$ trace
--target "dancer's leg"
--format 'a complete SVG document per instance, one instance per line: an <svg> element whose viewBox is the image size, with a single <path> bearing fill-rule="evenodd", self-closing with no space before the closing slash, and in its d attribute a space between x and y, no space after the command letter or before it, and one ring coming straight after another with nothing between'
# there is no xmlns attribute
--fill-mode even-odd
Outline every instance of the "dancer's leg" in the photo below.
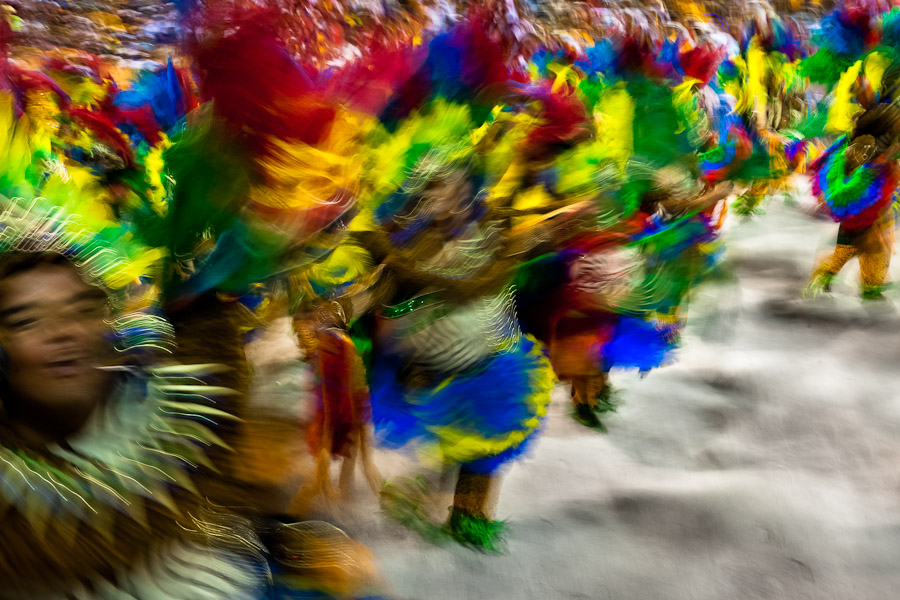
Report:
<svg viewBox="0 0 900 600"><path fill-rule="evenodd" d="M863 298L871 299L880 298L887 281L893 247L893 220L886 217L860 233L856 241L859 257Z"/></svg>
<svg viewBox="0 0 900 600"><path fill-rule="evenodd" d="M372 456L371 448L372 432L370 426L364 426L360 434L359 448L360 452L360 461L364 475L374 494L379 495L384 485L382 475L375 465Z"/></svg>
<svg viewBox="0 0 900 600"><path fill-rule="evenodd" d="M593 378L590 376L574 376L570 378L572 389L573 415L576 421L588 427L595 428L602 427L602 424L596 415L594 409L597 404L597 397L594 391Z"/></svg>
<svg viewBox="0 0 900 600"><path fill-rule="evenodd" d="M495 478L491 475L474 473L462 466L458 476L454 496L453 509L469 515L484 518L488 517L488 506L491 488Z"/></svg>
<svg viewBox="0 0 900 600"><path fill-rule="evenodd" d="M463 465L458 476L450 519L447 527L452 535L461 542L492 552L500 551L501 536L505 528L503 523L495 521L491 518L493 514L492 500L499 481L496 475L479 473L472 471Z"/></svg>
<svg viewBox="0 0 900 600"><path fill-rule="evenodd" d="M755 214L760 210L759 208L769 191L769 182L766 181L762 182L757 182L751 185L750 188L738 197L733 206L736 213L743 216L747 216Z"/></svg>
<svg viewBox="0 0 900 600"><path fill-rule="evenodd" d="M356 441L352 440L346 455L342 460L339 478L339 488L341 497L345 499L351 497L353 493L354 473L357 460L358 450Z"/></svg>
<svg viewBox="0 0 900 600"><path fill-rule="evenodd" d="M841 243L850 241L844 239L839 234L839 240L832 253L821 262L819 264L814 271L804 293L809 296L814 296L820 292L830 292L830 287L833 280L847 262L857 255L858 251L857 246L852 243Z"/></svg>
<svg viewBox="0 0 900 600"><path fill-rule="evenodd" d="M609 381L609 373L603 372L592 378L591 385L591 391L594 398L594 410L598 412L609 412L614 409L611 399L612 391Z"/></svg>

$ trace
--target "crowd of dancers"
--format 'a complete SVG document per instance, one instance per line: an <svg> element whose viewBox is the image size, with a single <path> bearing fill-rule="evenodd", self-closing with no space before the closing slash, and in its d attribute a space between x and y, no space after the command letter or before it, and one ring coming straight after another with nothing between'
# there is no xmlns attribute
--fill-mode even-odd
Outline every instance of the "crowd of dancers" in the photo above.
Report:
<svg viewBox="0 0 900 600"><path fill-rule="evenodd" d="M386 592L367 551L330 524L305 520L304 510L319 498L340 502L359 470L387 516L433 540L449 539L485 552L502 552L505 525L493 508L503 469L533 449L558 381L569 386L573 419L602 432L604 413L615 409L609 373L619 368L648 372L675 360L693 289L722 269L724 220L755 217L800 175L810 178L820 211L839 224L835 249L811 273L806 296L830 293L833 280L852 257L859 257L862 300L883 303L891 257L900 142L900 10L885 2L849 1L815 17L788 18L759 3L720 16L687 1L676 7L581 3L569 9L508 1L460 6L448 2L388 3L182 2L174 5L166 65L127 65L73 48L37 55L28 11L8 5L0 31L0 402L0 598L372 598ZM295 402L313 406L307 441L316 472L294 496L290 518L247 507L232 465L241 420L251 416L251 369L244 350L251 336L279 317L289 317L316 389ZM413 453L423 477L383 481L374 448ZM452 489L452 506L439 506L443 486Z"/></svg>

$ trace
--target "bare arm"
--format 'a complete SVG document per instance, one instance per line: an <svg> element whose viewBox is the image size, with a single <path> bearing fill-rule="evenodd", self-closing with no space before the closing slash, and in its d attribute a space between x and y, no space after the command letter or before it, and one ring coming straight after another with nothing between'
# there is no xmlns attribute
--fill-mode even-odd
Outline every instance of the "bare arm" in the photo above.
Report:
<svg viewBox="0 0 900 600"><path fill-rule="evenodd" d="M728 197L733 189L733 183L729 182L721 182L711 189L690 200L683 201L670 198L661 202L661 204L666 211L672 214L693 214L710 208L723 199Z"/></svg>

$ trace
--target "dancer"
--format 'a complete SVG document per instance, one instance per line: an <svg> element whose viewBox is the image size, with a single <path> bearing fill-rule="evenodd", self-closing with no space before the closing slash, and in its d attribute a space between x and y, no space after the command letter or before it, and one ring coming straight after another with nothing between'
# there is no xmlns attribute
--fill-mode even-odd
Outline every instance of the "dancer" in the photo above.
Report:
<svg viewBox="0 0 900 600"><path fill-rule="evenodd" d="M798 27L793 21L781 18L767 5L759 11L747 24L742 35L740 55L725 63L719 73L724 89L737 99L736 109L753 143L753 157L748 158L740 171L732 173L733 179L746 182L749 186L738 198L734 205L735 212L747 216L757 213L764 199L783 185L792 170L786 155L786 147L790 142L785 130L795 127L800 119L806 116L803 112L806 83L799 70L799 60L805 54Z"/></svg>
<svg viewBox="0 0 900 600"><path fill-rule="evenodd" d="M352 308L353 298L369 287L366 276L372 267L369 255L357 244L343 243L324 261L313 266L302 275L296 277L294 285L303 290L303 297L294 313L294 328L306 362L310 365L316 379L316 394L315 411L308 435L309 448L316 459L316 475L312 484L301 490L298 502L304 504L322 492L329 499L337 498L329 474L333 458L341 461L340 492L345 499L351 495L355 465L359 463L369 486L376 495L381 494L382 478L372 459L372 416L365 367L352 338L342 302Z"/></svg>
<svg viewBox="0 0 900 600"><path fill-rule="evenodd" d="M202 447L222 442L214 432L216 422L231 418L212 403L229 391L199 383L214 369L208 366L157 366L152 350L170 347L171 330L161 319L147 315L117 315L109 331L110 306L103 285L125 263L110 261L105 269L96 268L109 259L110 247L81 230L73 230L54 207L4 202L3 251L0 261L0 341L4 354L4 391L0 421L0 451L4 466L0 504L3 508L0 566L4 579L3 598L107 597L112 594L141 598L205 597L226 599L267 597L272 566L279 565L283 597L293 597L284 580L304 573L308 591L310 575L318 577L315 587L344 590L355 596L371 582L362 550L350 547L348 571L338 579L308 546L315 539L302 526L276 527L282 548L265 548L257 536L257 524L210 504L195 494L196 465L211 465ZM309 553L306 564L290 567L300 548ZM74 265L95 265L88 276ZM181 570L177 583L167 574Z"/></svg>
<svg viewBox="0 0 900 600"><path fill-rule="evenodd" d="M548 343L556 375L571 383L574 418L587 426L604 429L596 414L613 410L608 372L613 368L635 368L645 371L662 365L673 349L684 296L709 268L711 243L722 216L715 208L731 192L728 184L717 185L715 178L703 182L695 165L699 153L728 140L727 108L709 84L723 54L709 45L683 49L679 41L658 43L642 29L629 36L614 36L597 43L574 61L580 78L565 57L556 56L541 73L557 73L554 89L564 73L569 74L593 112L597 138L583 141L559 157L550 177L558 197L589 198L598 206L598 231L570 240L571 246L523 265L517 282L519 311L527 330Z"/></svg>
<svg viewBox="0 0 900 600"><path fill-rule="evenodd" d="M354 234L384 269L370 296L375 318L369 319L373 342L370 386L376 430L382 443L395 448L414 442L423 461L445 470L456 481L453 504L446 531L459 541L487 550L498 551L503 524L494 520L490 502L501 468L523 452L544 417L553 381L552 369L533 339L524 337L518 327L511 284L517 265L534 245L568 224L579 208L550 221L543 234L530 227L520 232L501 230L498 220L483 203L483 170L475 146L458 140L471 140L469 132L476 128L469 107L436 100L426 110L408 117L403 124L403 158L379 156L392 164L412 163L400 186L394 183L373 214L382 227ZM439 530L422 512L421 498L411 500L401 486L388 484L385 505L396 518L431 535ZM378 173L390 181L392 173Z"/></svg>
<svg viewBox="0 0 900 600"><path fill-rule="evenodd" d="M98 182L58 155L39 155L41 137L24 116L14 115L13 93L2 90L2 134L0 285L0 339L5 359L0 437L4 469L0 503L3 509L0 561L5 584L0 598L77 598L270 597L273 577L281 597L336 594L343 598L367 596L373 578L368 554L335 529L323 524L282 525L257 516L240 515L213 505L199 494L207 468L214 467L210 447L223 446L220 424L235 419L215 405L234 392L202 383L222 371L209 365L160 367L152 350L172 352L171 327L154 314L119 315L116 308L132 284L159 275L160 251L146 244L157 232L133 229L132 213L108 211ZM260 540L261 531L271 540L268 546Z"/></svg>
<svg viewBox="0 0 900 600"><path fill-rule="evenodd" d="M117 318L111 332L105 324L110 315L102 278L95 282L79 272L74 263L89 265L112 250L100 241L72 231L52 205L20 205L5 200L4 245L0 271L0 338L4 353L4 389L0 439L5 485L0 496L4 509L0 566L4 574L4 597L18 598L57 597L87 586L95 590L120 588L143 598L161 593L158 567L140 568L154 552L162 552L163 564L181 551L196 566L224 559L230 551L204 544L201 521L178 524L178 505L201 519L188 465L208 463L195 441L208 445L218 439L208 425L229 417L203 399L216 397L216 389L187 382L203 375L204 368L156 368L152 362L123 362L108 341L114 333L126 344L118 351L133 352L147 360L147 349L167 345L165 324L157 318L144 316L145 326L134 328L136 317ZM263 559L242 565L240 552L222 562L223 573L242 573L232 582L223 577L216 597L228 598L263 584ZM183 386L184 394L177 403L165 390L170 386ZM202 585L193 573L181 585L186 592ZM110 274L125 263L110 261L106 272ZM251 558L256 550L247 546L244 555Z"/></svg>
<svg viewBox="0 0 900 600"><path fill-rule="evenodd" d="M644 348L644 359L639 364L614 350L622 342L624 331L641 320L630 321L620 313L622 301L634 293L643 276L643 259L635 249L627 247L630 238L620 233L606 232L581 235L568 242L562 251L543 256L524 265L517 278L518 300L530 330L543 332L542 338L547 340L551 362L557 377L570 384L574 419L587 426L606 431L597 414L615 410L611 397L609 371L614 367L636 367L646 371L662 362L653 364L657 353L648 346Z"/></svg>
<svg viewBox="0 0 900 600"><path fill-rule="evenodd" d="M894 246L894 223L892 201L900 175L897 159L900 154L900 108L892 104L880 104L861 115L852 135L839 139L812 165L813 190L825 211L840 225L833 253L822 261L814 271L806 291L807 295L830 292L833 280L851 258L858 257L861 276L861 295L864 300L882 299Z"/></svg>
<svg viewBox="0 0 900 600"><path fill-rule="evenodd" d="M900 44L900 8L880 15L876 5L843 6L823 18L823 33L819 38L820 48L805 66L811 78L832 88L832 100L827 112L827 128L841 135L811 166L810 172L814 191L824 212L840 224L836 246L831 254L817 266L805 291L807 297L830 291L833 280L851 258L858 256L861 270L861 294L863 299L882 299L894 244L893 198L898 180L897 154L900 137L900 109L892 102L896 81L894 55Z"/></svg>

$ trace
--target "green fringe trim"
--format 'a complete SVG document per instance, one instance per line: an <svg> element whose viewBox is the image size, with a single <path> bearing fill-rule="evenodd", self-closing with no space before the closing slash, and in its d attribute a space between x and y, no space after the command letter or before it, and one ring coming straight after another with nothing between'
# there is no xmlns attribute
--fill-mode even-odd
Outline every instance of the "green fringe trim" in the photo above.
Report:
<svg viewBox="0 0 900 600"><path fill-rule="evenodd" d="M392 482L386 483L381 493L380 502L383 513L390 519L415 532L431 543L440 544L447 540L446 534L440 526L431 519L426 508L426 500L428 493L428 484L420 475L414 478L401 478L396 483Z"/></svg>
<svg viewBox="0 0 900 600"><path fill-rule="evenodd" d="M754 216L764 214L764 210L760 206L764 198L760 196L753 196L746 194L740 196L732 205L732 209L738 215L746 217Z"/></svg>
<svg viewBox="0 0 900 600"><path fill-rule="evenodd" d="M818 297L823 294L829 293L832 284L836 277L836 274L827 271L815 275L803 291L803 297L807 299Z"/></svg>
<svg viewBox="0 0 900 600"><path fill-rule="evenodd" d="M888 285L862 285L861 298L864 300L880 300L884 298L883 293L887 289Z"/></svg>
<svg viewBox="0 0 900 600"><path fill-rule="evenodd" d="M381 493L381 506L385 516L422 536L428 542L440 545L452 540L472 548L488 553L501 553L505 548L503 534L507 528L506 523L463 513L453 509L447 523L441 527L431 519L426 508L426 499L429 490L426 481L420 476L413 478L401 478L395 483L387 483Z"/></svg>
<svg viewBox="0 0 900 600"><path fill-rule="evenodd" d="M504 536L507 529L507 522L491 520L483 517L471 515L452 509L450 517L445 529L454 539L463 544L488 553L498 554L503 552L506 547Z"/></svg>
<svg viewBox="0 0 900 600"><path fill-rule="evenodd" d="M573 405L571 415L575 421L589 428L594 429L602 433L607 433L608 431L606 427L599 419L595 413L594 408L587 405ZM583 410L584 414L580 413L579 410Z"/></svg>
<svg viewBox="0 0 900 600"><path fill-rule="evenodd" d="M615 399L616 394L610 385L608 385L596 396L596 404L592 407L595 413L602 414L604 413L617 412L617 403Z"/></svg>

